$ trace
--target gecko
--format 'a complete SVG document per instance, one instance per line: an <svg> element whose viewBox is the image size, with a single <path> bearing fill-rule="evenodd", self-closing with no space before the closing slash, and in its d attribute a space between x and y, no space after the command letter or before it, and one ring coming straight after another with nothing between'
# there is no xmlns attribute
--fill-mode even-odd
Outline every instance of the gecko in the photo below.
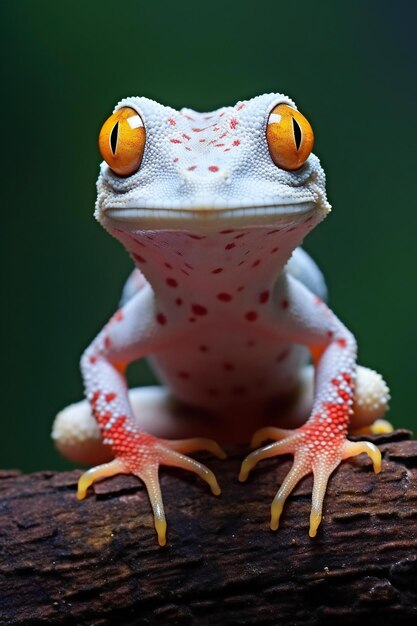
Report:
<svg viewBox="0 0 417 626"><path fill-rule="evenodd" d="M314 136L310 123L288 96L271 92L206 114L185 108L178 111L142 96L121 99L99 133L99 146L103 159L97 184L96 219L127 251L135 264L123 290L120 306L81 357L81 369L87 399L64 408L55 419L52 435L59 450L72 461L95 465L79 478L77 496L83 500L93 482L117 474L133 474L144 482L151 504L159 545L166 544L166 521L159 480L159 466L172 466L193 472L207 482L213 494L220 494L219 483L211 470L188 454L202 449L224 459L223 444L251 442L253 450L242 462L239 478L242 482L261 459L291 453L294 463L272 501L270 527L276 531L286 499L304 476L314 474L309 533L314 538L322 517L323 501L330 475L344 459L366 452L378 473L382 467L379 448L367 441L349 441L349 432L392 428L383 418L388 408L389 390L381 374L357 364L357 343L353 334L327 305L327 290L323 275L311 257L300 247L305 237L332 210L326 195L325 174L313 150ZM162 385L128 390L125 371L130 362L147 357Z"/></svg>

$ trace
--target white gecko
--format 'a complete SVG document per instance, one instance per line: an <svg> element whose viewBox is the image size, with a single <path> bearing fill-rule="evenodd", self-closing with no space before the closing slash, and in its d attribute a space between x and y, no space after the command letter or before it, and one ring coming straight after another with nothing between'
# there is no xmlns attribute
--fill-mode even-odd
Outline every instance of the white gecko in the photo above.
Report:
<svg viewBox="0 0 417 626"><path fill-rule="evenodd" d="M65 408L55 419L52 435L61 453L76 462L101 463L80 476L77 497L82 500L93 481L119 473L136 475L144 481L149 494L160 546L166 543L166 524L158 476L159 465L177 466L198 473L217 495L221 491L211 470L184 454L203 448L222 458L224 453L212 437L223 443L248 442L254 429L253 447L268 439L274 442L251 453L243 462L239 479L243 480L260 459L290 453L294 455L294 464L275 496L271 509L271 529L277 529L284 502L301 478L312 471L314 478L309 536L315 536L322 514L322 505L329 476L343 459L365 452L371 457L376 472L381 471L381 453L372 443L348 441L348 430L369 427L385 414L390 394L382 376L356 364L357 347L354 336L325 304L326 289L321 272L299 245L331 209L326 197L324 172L312 151L314 138L311 126L288 97L273 92L204 115L186 108L178 111L140 96L123 99L100 131L99 146L105 162L101 165L95 216L102 226L125 246L136 266L124 289L121 307L82 355L81 367L88 400ZM127 390L125 373L128 363L147 356L164 386ZM382 429L391 427L381 419Z"/></svg>

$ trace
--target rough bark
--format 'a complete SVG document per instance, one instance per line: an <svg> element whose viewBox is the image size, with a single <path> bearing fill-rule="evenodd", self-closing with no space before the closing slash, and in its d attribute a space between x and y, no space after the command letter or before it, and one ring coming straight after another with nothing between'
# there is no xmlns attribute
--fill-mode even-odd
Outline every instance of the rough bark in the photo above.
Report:
<svg viewBox="0 0 417 626"><path fill-rule="evenodd" d="M168 523L168 547L158 547L146 494L140 482L131 477L119 477L98 483L89 497L79 504L74 497L79 471L61 473L45 472L28 475L12 472L0 472L0 624L33 626L46 624L94 626L148 624L284 624L288 625L349 624L409 624L417 618L417 444L406 431L397 431L389 436L371 438L383 451L383 472L376 476L368 459L364 455L341 464L331 479L325 501L324 518L317 537L313 541L307 536L312 479L307 476L289 499L277 534L268 529L270 501L290 465L290 458L270 459L257 467L246 484L238 484L236 477L243 450L235 451L226 462L202 457L215 470L224 491L217 500L200 480L187 473L167 469L160 472Z"/></svg>

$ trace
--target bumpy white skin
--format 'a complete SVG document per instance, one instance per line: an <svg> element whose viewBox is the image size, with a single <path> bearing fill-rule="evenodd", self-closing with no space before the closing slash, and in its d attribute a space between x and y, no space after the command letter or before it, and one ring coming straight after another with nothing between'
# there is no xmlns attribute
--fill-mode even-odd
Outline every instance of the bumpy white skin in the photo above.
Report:
<svg viewBox="0 0 417 626"><path fill-rule="evenodd" d="M137 267L125 287L123 306L82 356L82 370L87 393L106 448L97 445L98 429L85 427L81 438L74 434L73 421L83 419L91 424L91 414L82 403L57 416L53 435L59 448L74 459L83 460L89 455L115 456L115 461L90 471L81 480L78 497L84 497L87 487L97 478L121 472L133 472L146 482L153 506L160 543L165 543L165 522L157 475L159 464L173 464L199 473L218 494L218 486L208 469L180 453L202 447L221 454L212 441L198 439L172 442L156 438L205 434L226 441L248 440L249 432L270 422L290 427L311 418L293 432L265 426L255 437L256 445L265 438L279 441L251 454L242 464L242 481L260 458L288 452L295 454L294 467L276 495L272 508L271 527L276 529L284 501L297 482L310 471L315 475L310 535L315 536L328 477L342 459L364 451L372 457L376 471L380 469L380 455L372 444L347 442L346 436L351 417L359 427L383 415L388 405L388 390L382 379L366 372L361 397L355 397L356 363L356 340L323 302L325 288L320 272L301 250L286 269L287 262L308 232L331 210L326 198L324 173L316 156L312 154L298 171L287 172L273 164L265 136L270 111L279 103L295 106L286 96L270 93L205 115L186 109L178 112L145 98L128 98L117 105L136 109L146 128L145 154L138 172L126 178L117 177L104 162L99 178L96 216L101 224L127 248ZM127 363L148 356L167 391L134 392L129 398L124 372ZM311 351L316 367L314 395L304 374ZM361 406L354 416L353 406Z"/></svg>

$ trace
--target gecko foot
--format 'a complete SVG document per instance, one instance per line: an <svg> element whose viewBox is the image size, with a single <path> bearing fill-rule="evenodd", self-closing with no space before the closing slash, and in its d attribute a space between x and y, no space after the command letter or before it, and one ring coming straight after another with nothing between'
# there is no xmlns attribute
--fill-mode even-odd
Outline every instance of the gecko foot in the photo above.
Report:
<svg viewBox="0 0 417 626"><path fill-rule="evenodd" d="M239 477L239 481L245 481L249 473L259 461L278 455L294 454L294 461L292 467L276 494L271 506L271 517L270 526L272 530L277 530L279 526L279 521L286 499L303 477L310 473L314 475L309 533L310 537L315 537L322 518L322 508L329 478L332 473L342 460L364 453L368 454L372 461L375 473L379 473L381 469L381 453L375 445L369 442L351 442L343 436L326 437L311 425L307 424L297 430L287 430L271 427L263 428L256 432L252 440L252 445L256 446L267 439L274 439L274 442L249 454L242 463Z"/></svg>
<svg viewBox="0 0 417 626"><path fill-rule="evenodd" d="M180 440L165 440L145 435L138 440L136 453L117 457L110 462L91 468L80 477L78 484L77 498L80 500L86 497L88 489L95 481L118 474L133 474L142 480L145 484L153 511L155 528L157 533L159 545L164 546L166 542L166 531L167 527L158 473L160 465L178 467L195 473L208 483L214 495L219 495L221 491L214 473L203 464L182 453L200 450L209 451L219 458L226 458L225 454L218 444L212 440L203 438L195 438Z"/></svg>

